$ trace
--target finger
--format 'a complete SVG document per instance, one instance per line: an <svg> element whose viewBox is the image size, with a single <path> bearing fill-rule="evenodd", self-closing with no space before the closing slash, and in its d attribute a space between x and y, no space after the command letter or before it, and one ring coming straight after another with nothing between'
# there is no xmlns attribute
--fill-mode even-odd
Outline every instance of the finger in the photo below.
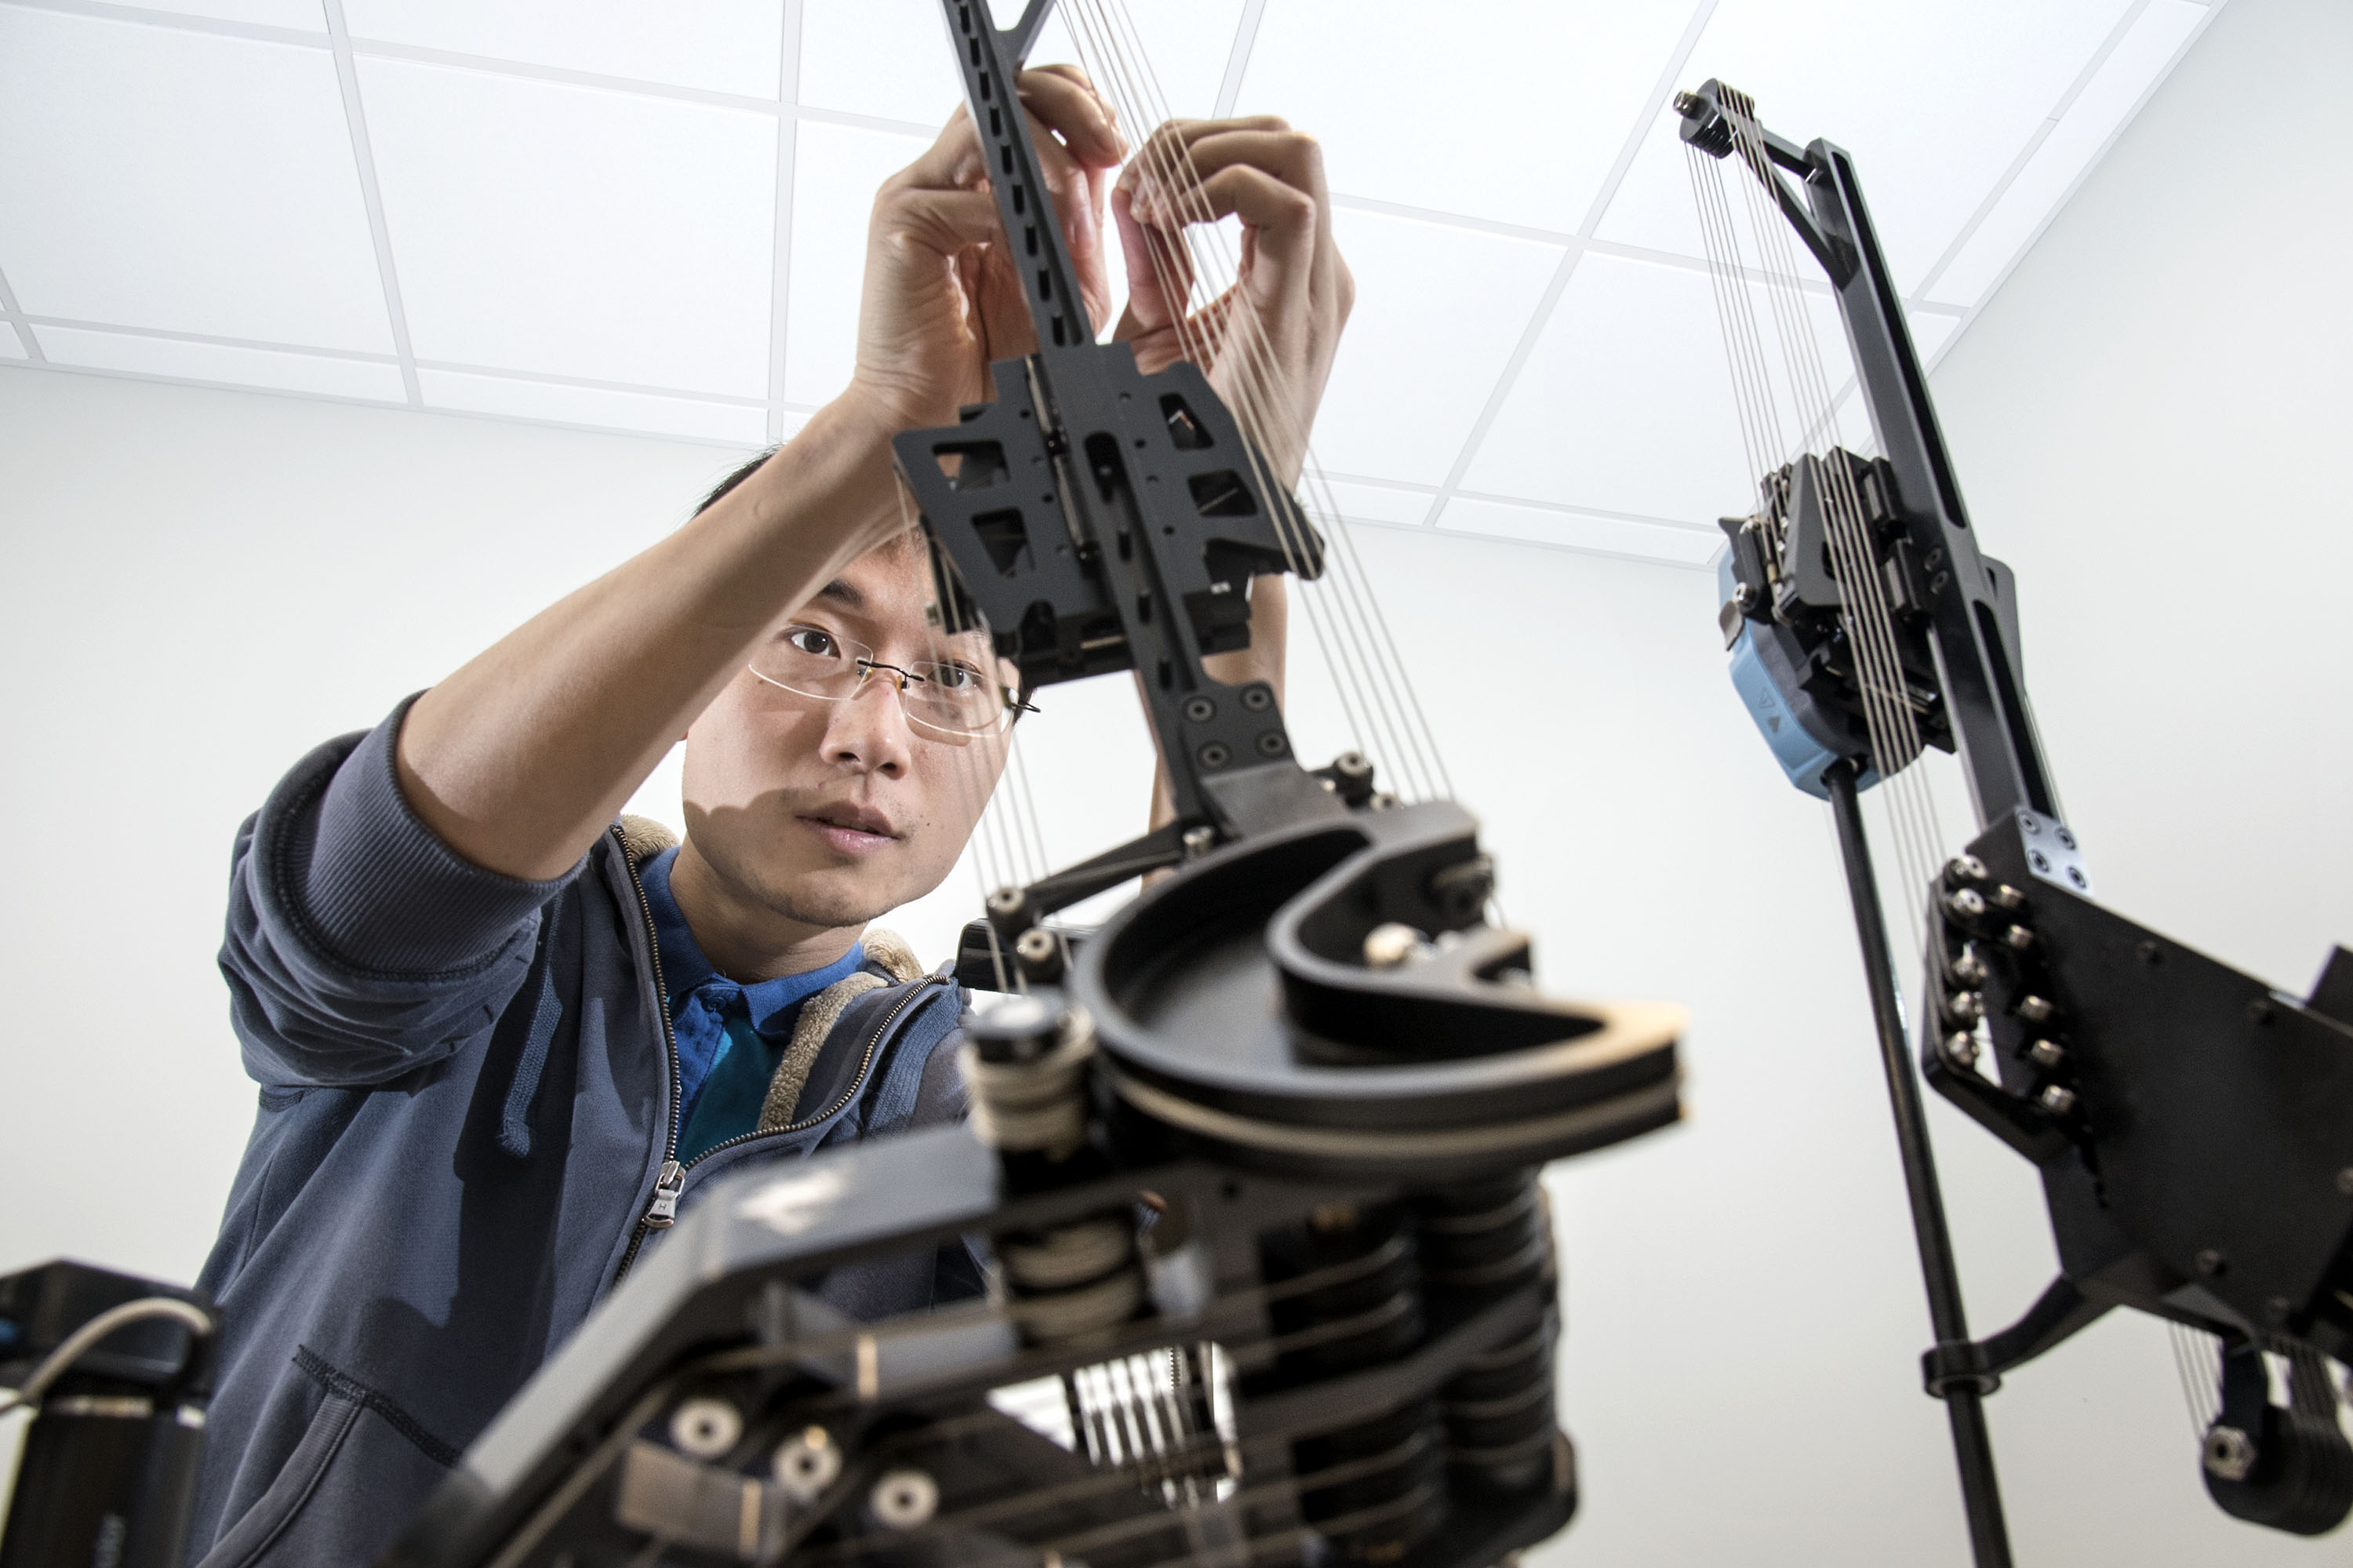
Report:
<svg viewBox="0 0 2353 1568"><path fill-rule="evenodd" d="M1151 188L1131 199L1136 217L1150 227L1174 228L1187 223L1213 222L1229 215L1238 216L1248 228L1255 231L1261 257L1279 263L1313 259L1320 218L1320 206L1308 193L1260 168L1237 163L1204 178L1183 196Z"/></svg>
<svg viewBox="0 0 2353 1568"><path fill-rule="evenodd" d="M1131 194L1123 188L1113 193L1110 208L1121 239L1129 289L1128 309L1117 335L1122 341L1139 333L1159 330L1168 326L1184 302L1181 297L1172 301L1173 282L1166 258L1165 236L1146 229L1133 213Z"/></svg>
<svg viewBox="0 0 2353 1568"><path fill-rule="evenodd" d="M1100 239L1100 215L1092 198L1087 168L1063 143L1046 132L1042 121L1034 114L1029 117L1038 164L1062 227L1073 262L1082 262L1096 256Z"/></svg>
<svg viewBox="0 0 2353 1568"><path fill-rule="evenodd" d="M1313 137L1294 131L1219 131L1192 141L1173 171L1147 170L1147 183L1181 182L1187 176L1201 180L1228 167L1242 164L1259 168L1305 192L1321 205L1327 197L1320 143Z"/></svg>
<svg viewBox="0 0 2353 1568"><path fill-rule="evenodd" d="M1112 107L1098 94L1083 71L1072 65L1051 65L1021 71L1018 83L1018 97L1033 117L1056 133L1077 161L1091 167L1112 168L1126 156L1126 147Z"/></svg>
<svg viewBox="0 0 2353 1568"><path fill-rule="evenodd" d="M1235 132L1283 133L1291 132L1289 122L1277 115L1255 115L1217 120L1171 120L1157 127L1131 158L1122 182L1131 184L1150 171L1181 167L1193 147L1210 136Z"/></svg>

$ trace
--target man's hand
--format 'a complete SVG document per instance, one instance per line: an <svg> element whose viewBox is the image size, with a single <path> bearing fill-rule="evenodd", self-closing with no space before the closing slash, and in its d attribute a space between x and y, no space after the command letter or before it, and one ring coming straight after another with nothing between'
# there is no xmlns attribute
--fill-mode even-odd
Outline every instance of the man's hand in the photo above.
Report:
<svg viewBox="0 0 2353 1568"><path fill-rule="evenodd" d="M860 326L857 366L849 396L876 411L892 430L952 424L959 406L987 400L988 362L1029 355L1037 347L1020 275L1009 256L997 213L981 140L966 109L959 109L929 151L883 185L872 208ZM1108 313L1109 289L1101 238L1105 186L1125 149L1113 113L1076 66L1054 65L1021 72L1018 83L1042 173L1060 219L1084 304L1098 323Z"/></svg>
<svg viewBox="0 0 2353 1568"><path fill-rule="evenodd" d="M1222 121L1176 121L1161 127L1129 163L1111 199L1127 262L1130 302L1116 336L1133 344L1140 368L1149 373L1181 356L1195 360L1262 447L1285 483L1296 483L1314 416L1354 296L1353 280L1336 248L1319 145L1279 118L1262 116ZM1185 316L1194 276L1181 229L1239 216L1242 230L1237 282L1226 294Z"/></svg>

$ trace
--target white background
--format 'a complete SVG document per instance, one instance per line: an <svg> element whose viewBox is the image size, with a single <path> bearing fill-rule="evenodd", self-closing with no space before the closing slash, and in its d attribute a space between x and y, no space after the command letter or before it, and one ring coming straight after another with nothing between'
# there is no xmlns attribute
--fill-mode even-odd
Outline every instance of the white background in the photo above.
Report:
<svg viewBox="0 0 2353 1568"><path fill-rule="evenodd" d="M1541 979L1562 991L1679 999L1693 1008L1686 1125L1555 1172L1568 1298L1562 1413L1582 1449L1586 1506L1544 1560L1594 1564L1963 1563L1967 1555L1941 1411L1916 1388L1926 1323L1834 849L1820 808L1782 785L1725 681L1707 573L1422 530L1360 528L1357 540L1467 801L1485 818L1511 917L1535 931ZM13 1003L0 1059L0 1267L63 1254L184 1279L202 1262L252 1112L213 967L231 832L289 762L319 738L367 725L531 611L669 529L733 457L717 448L0 367L0 652L11 895L0 906L0 969ZM2345 813L2353 673L2342 603L2353 570L2344 277L2353 223L2332 105L2353 66L2353 18L2337 0L2234 0L1947 355L1934 385L1978 526L2020 576L2026 658L2051 761L2105 898L2139 918L2300 991L2353 926L2353 829ZM2343 1563L2346 1538L2305 1542L2228 1521L2207 1503L2161 1328L2114 1318L2010 1378L1990 1408L2021 1563ZM1024 736L1053 855L1085 853L1137 825L1148 763L1123 682L1055 690ZM2052 1267L2033 1181L1987 1137L1939 1110L1939 1145L1976 1328L1998 1328L2032 1299ZM897 923L934 959L975 896L963 873ZM1331 726L1309 668L1293 704L1306 734Z"/></svg>

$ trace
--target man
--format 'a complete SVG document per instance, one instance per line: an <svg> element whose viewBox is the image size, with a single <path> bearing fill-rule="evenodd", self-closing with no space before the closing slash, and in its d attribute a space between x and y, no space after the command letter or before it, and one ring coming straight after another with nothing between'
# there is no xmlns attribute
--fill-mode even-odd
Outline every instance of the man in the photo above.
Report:
<svg viewBox="0 0 2353 1568"><path fill-rule="evenodd" d="M684 528L546 610L368 733L331 742L297 765L237 838L224 967L247 1068L262 1086L259 1119L203 1283L223 1305L227 1336L190 1553L208 1568L361 1563L375 1555L459 1451L712 1179L746 1163L962 1114L950 1037L962 1001L869 921L937 885L956 861L1002 766L1011 710L985 647L927 628L924 552L906 539L888 440L986 397L986 365L1033 346L970 122L960 112L927 154L884 185L873 208L853 381L790 442L733 477ZM1132 305L1119 330L1149 371L1176 356L1183 306L1162 284L1178 216L1238 214L1245 226L1244 277L1219 321L1225 343L1250 318L1252 396L1293 438L1310 423L1350 301L1314 143L1275 120L1179 123L1130 165L1108 204L1129 263ZM1075 69L1048 67L1020 79L1091 310L1105 313L1104 186L1125 150L1111 115ZM956 1249L825 1281L839 1306L871 1317L976 1289L972 1259ZM614 816L681 734L686 736L684 842ZM1280 678L1280 584L1257 593L1258 643L1228 675ZM1230 396L1244 367L1229 353L1211 370ZM1296 475L1296 440L1274 455Z"/></svg>

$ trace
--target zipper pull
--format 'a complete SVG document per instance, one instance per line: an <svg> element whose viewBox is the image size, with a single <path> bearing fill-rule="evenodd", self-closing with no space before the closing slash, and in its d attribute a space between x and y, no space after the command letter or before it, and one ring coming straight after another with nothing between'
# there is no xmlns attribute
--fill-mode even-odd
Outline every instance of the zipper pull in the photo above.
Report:
<svg viewBox="0 0 2353 1568"><path fill-rule="evenodd" d="M652 1229L668 1228L674 1224L677 1208L682 1191L685 1172L683 1166L673 1159L663 1161L659 1172L651 1206L643 1217L642 1224Z"/></svg>

